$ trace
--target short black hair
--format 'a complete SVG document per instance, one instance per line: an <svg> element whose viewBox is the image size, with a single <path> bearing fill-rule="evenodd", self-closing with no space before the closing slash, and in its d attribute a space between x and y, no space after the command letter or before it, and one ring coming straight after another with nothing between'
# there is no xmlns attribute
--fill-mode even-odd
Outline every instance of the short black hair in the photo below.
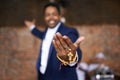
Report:
<svg viewBox="0 0 120 80"><path fill-rule="evenodd" d="M55 7L60 15L61 13L61 12L59 4L58 4L54 2L55 3L51 2L53 3L49 3L44 6L43 11L45 13L46 8L50 6Z"/></svg>

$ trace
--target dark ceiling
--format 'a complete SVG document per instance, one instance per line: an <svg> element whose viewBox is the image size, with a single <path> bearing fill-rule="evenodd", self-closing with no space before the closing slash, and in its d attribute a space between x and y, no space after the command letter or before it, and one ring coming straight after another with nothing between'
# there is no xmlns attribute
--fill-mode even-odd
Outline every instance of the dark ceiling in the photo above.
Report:
<svg viewBox="0 0 120 80"><path fill-rule="evenodd" d="M62 3L62 5L66 8L66 12L65 16L68 24L74 24L78 25L87 24L91 25L98 24L120 24L120 1L118 0L56 0L56 2ZM0 0L0 26L23 26L24 24L24 20L26 19L30 19L35 18L37 20L37 24L42 25L43 25L43 16L42 11L43 5L47 3L49 1L47 0Z"/></svg>

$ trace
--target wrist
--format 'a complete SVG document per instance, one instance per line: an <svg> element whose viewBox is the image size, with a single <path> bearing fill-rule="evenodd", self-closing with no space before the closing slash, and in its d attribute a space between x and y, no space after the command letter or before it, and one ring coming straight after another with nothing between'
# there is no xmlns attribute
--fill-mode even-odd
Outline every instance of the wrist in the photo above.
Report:
<svg viewBox="0 0 120 80"><path fill-rule="evenodd" d="M76 50L75 56L73 56L73 53L69 52L67 56L67 60L63 59L59 56L57 54L57 57L60 62L62 62L62 64L66 66L70 64L72 64L76 62L77 62L78 56L78 54ZM72 58L71 59L72 56L74 57Z"/></svg>

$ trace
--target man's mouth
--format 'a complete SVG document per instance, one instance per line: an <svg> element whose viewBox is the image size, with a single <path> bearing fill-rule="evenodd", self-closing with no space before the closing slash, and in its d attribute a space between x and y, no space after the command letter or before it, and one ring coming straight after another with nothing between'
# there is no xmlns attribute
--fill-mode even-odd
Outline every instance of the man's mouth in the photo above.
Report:
<svg viewBox="0 0 120 80"><path fill-rule="evenodd" d="M55 20L51 20L50 19L49 24L54 24L55 22Z"/></svg>

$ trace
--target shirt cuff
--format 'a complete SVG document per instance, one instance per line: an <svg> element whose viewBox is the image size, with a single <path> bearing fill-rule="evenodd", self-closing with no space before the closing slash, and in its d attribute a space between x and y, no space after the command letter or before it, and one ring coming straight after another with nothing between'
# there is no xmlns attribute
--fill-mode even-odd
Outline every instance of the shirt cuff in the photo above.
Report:
<svg viewBox="0 0 120 80"><path fill-rule="evenodd" d="M77 64L78 60L78 53L77 55L77 60L75 62L68 64L68 65L72 67L73 66Z"/></svg>
<svg viewBox="0 0 120 80"><path fill-rule="evenodd" d="M32 31L35 27L35 25L33 25L29 27L29 30Z"/></svg>

